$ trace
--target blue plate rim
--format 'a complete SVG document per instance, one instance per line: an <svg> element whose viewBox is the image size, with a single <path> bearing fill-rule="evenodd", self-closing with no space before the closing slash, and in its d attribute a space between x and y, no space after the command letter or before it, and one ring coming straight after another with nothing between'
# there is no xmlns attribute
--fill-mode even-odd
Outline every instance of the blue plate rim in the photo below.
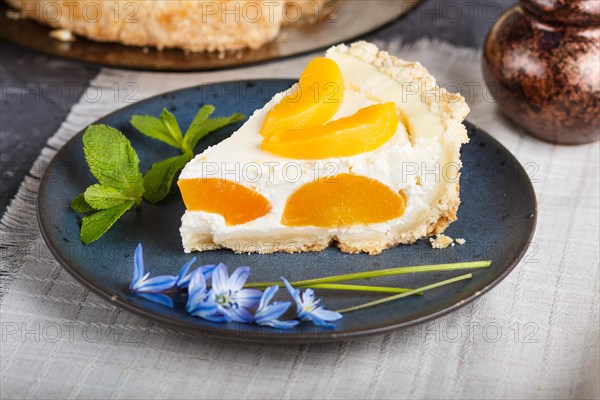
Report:
<svg viewBox="0 0 600 400"><path fill-rule="evenodd" d="M324 343L376 335L381 335L427 322L441 317L457 310L472 302L487 293L507 277L515 268L528 251L537 226L538 207L536 194L531 179L526 179L526 187L522 188L530 193L533 203L533 216L529 219L531 227L525 244L504 269L495 279L472 294L446 307L411 320L371 329L354 330L340 333L335 331L320 331L316 333L298 333L294 335L277 335L253 332L249 337L244 337L243 333L232 330L224 330L205 325L196 325L192 326L183 322L153 313L126 301L116 294L106 290L92 280L88 279L66 260L61 257L59 252L49 233L49 228L45 225L40 209L40 203L48 183L47 172L71 142L79 139L85 131L85 127L64 143L50 161L40 181L36 203L36 214L39 228L43 239L53 256L58 262L75 280L107 302L141 317L193 334L201 334L211 337L239 341L274 344L295 344ZM297 82L297 79L254 79L227 81L196 85L155 95L126 106L107 114L90 124L91 125L111 116L121 113L141 102L148 101L166 95L171 95L200 87L229 83L236 84L256 83L257 81L270 82ZM482 129L478 134L484 134L486 139L505 152L510 161L519 167L521 172L527 175L518 159L504 146L492 136ZM475 124L465 121L466 125L478 128Z"/></svg>

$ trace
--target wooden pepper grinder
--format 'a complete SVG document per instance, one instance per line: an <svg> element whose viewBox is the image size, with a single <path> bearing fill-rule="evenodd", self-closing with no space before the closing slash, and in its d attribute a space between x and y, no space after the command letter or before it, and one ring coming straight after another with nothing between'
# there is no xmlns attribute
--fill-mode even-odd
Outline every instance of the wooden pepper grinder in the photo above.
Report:
<svg viewBox="0 0 600 400"><path fill-rule="evenodd" d="M506 115L534 136L554 143L567 144L580 144L600 140L600 0L520 0L518 4L506 11L494 25L489 33L484 46L483 61L483 73L490 92Z"/></svg>

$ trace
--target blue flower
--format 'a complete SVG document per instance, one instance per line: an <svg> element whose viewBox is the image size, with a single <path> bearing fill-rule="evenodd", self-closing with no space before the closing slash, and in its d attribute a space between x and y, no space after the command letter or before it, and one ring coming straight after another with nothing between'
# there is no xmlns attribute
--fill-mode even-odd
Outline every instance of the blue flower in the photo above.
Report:
<svg viewBox="0 0 600 400"><path fill-rule="evenodd" d="M248 323L253 322L254 317L247 309L258 305L262 295L262 291L255 289L242 289L249 275L250 271L249 267L239 267L230 277L226 266L222 263L217 266L212 277L212 289L216 296L216 301L222 313L229 316L234 321Z"/></svg>
<svg viewBox="0 0 600 400"><path fill-rule="evenodd" d="M291 302L275 302L272 304L268 304L280 288L277 286L271 286L265 290L262 296L257 310L254 317L256 324L261 325L268 326L279 329L289 329L299 324L299 321L294 320L282 321L277 320L289 309Z"/></svg>
<svg viewBox="0 0 600 400"><path fill-rule="evenodd" d="M167 306L165 307L173 308L174 304L172 298L164 294L160 294L140 293L136 293L137 296L140 297L144 298L150 301Z"/></svg>
<svg viewBox="0 0 600 400"><path fill-rule="evenodd" d="M228 315L224 314L220 311L219 306L216 302L216 296L213 290L207 290L205 277L200 269L196 269L191 274L188 289L188 300L186 306L186 311L190 314L214 322L228 322L232 319Z"/></svg>
<svg viewBox="0 0 600 400"><path fill-rule="evenodd" d="M132 281L129 288L131 292L139 296L158 303L171 307L173 307L173 300L168 296L160 293L175 286L177 279L175 276L167 275L163 275L152 278L149 278L149 273L144 274L144 267L142 245L138 243L134 256L134 272Z"/></svg>
<svg viewBox="0 0 600 400"><path fill-rule="evenodd" d="M196 261L196 257L194 257L183 266L180 271L177 277L177 282L176 284L177 288L182 289L188 287L192 274L188 273L190 268L194 263ZM212 275L212 274L216 267L216 265L206 265L199 268L202 272L205 278L205 279L209 279Z"/></svg>
<svg viewBox="0 0 600 400"><path fill-rule="evenodd" d="M326 310L321 304L320 306L321 300L316 298L312 289L307 289L301 294L300 289L293 288L289 282L285 278L281 278L290 294L296 303L297 305L297 315L300 320L305 321L312 321L315 325L330 329L334 329L336 326L330 322L338 320L344 317L339 313L334 311Z"/></svg>

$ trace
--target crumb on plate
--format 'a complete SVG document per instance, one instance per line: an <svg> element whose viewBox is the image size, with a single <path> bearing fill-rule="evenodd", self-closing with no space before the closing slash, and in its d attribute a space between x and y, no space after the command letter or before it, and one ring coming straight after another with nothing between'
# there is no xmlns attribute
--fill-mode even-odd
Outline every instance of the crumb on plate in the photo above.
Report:
<svg viewBox="0 0 600 400"><path fill-rule="evenodd" d="M462 245L466 243L466 239L460 238L454 239L446 235L442 234L438 234L433 238L429 239L431 244L433 248L438 249L443 249L449 246L453 247L457 244Z"/></svg>
<svg viewBox="0 0 600 400"><path fill-rule="evenodd" d="M75 41L75 37L72 32L66 29L58 29L54 30L51 30L49 34L52 38L62 42L71 42Z"/></svg>
<svg viewBox="0 0 600 400"><path fill-rule="evenodd" d="M436 238L431 238L429 239L431 244L433 248L438 249L443 249L453 244L454 240L450 237L443 234L439 234L434 237Z"/></svg>

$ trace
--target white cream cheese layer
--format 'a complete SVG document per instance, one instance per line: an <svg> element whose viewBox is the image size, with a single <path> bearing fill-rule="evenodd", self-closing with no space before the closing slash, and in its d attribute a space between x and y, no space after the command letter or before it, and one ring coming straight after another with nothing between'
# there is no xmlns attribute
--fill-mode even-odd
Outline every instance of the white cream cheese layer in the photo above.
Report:
<svg viewBox="0 0 600 400"><path fill-rule="evenodd" d="M368 61L369 44L360 43L350 48L342 45L329 49L326 56L336 61L342 72L346 89L342 105L332 120L351 115L360 109L375 103L394 102L401 121L395 134L389 141L376 150L350 157L310 160L287 159L262 150L259 130L266 115L273 106L283 99L284 93L277 94L264 108L257 110L241 128L230 137L195 157L182 171L180 179L205 178L220 178L234 181L257 191L271 202L273 208L267 215L241 225L227 226L222 215L196 211L186 211L182 219L181 233L185 251L227 247L239 252L257 251L267 253L277 250L293 251L288 248L296 243L299 249L304 249L312 243L328 243L333 239L359 249L377 247L377 243L409 243L427 234L429 227L439 219L447 204L442 200L450 185L456 185L460 167L458 151L465 137L443 136L451 127L444 120L444 112L437 104L426 97L427 87L420 87L420 82L405 82L385 71L386 67ZM407 198L407 207L404 214L399 218L382 223L333 229L310 227L287 227L280 223L287 198L302 185L320 178L333 176L341 173L351 173L379 180L397 192L403 190Z"/></svg>

